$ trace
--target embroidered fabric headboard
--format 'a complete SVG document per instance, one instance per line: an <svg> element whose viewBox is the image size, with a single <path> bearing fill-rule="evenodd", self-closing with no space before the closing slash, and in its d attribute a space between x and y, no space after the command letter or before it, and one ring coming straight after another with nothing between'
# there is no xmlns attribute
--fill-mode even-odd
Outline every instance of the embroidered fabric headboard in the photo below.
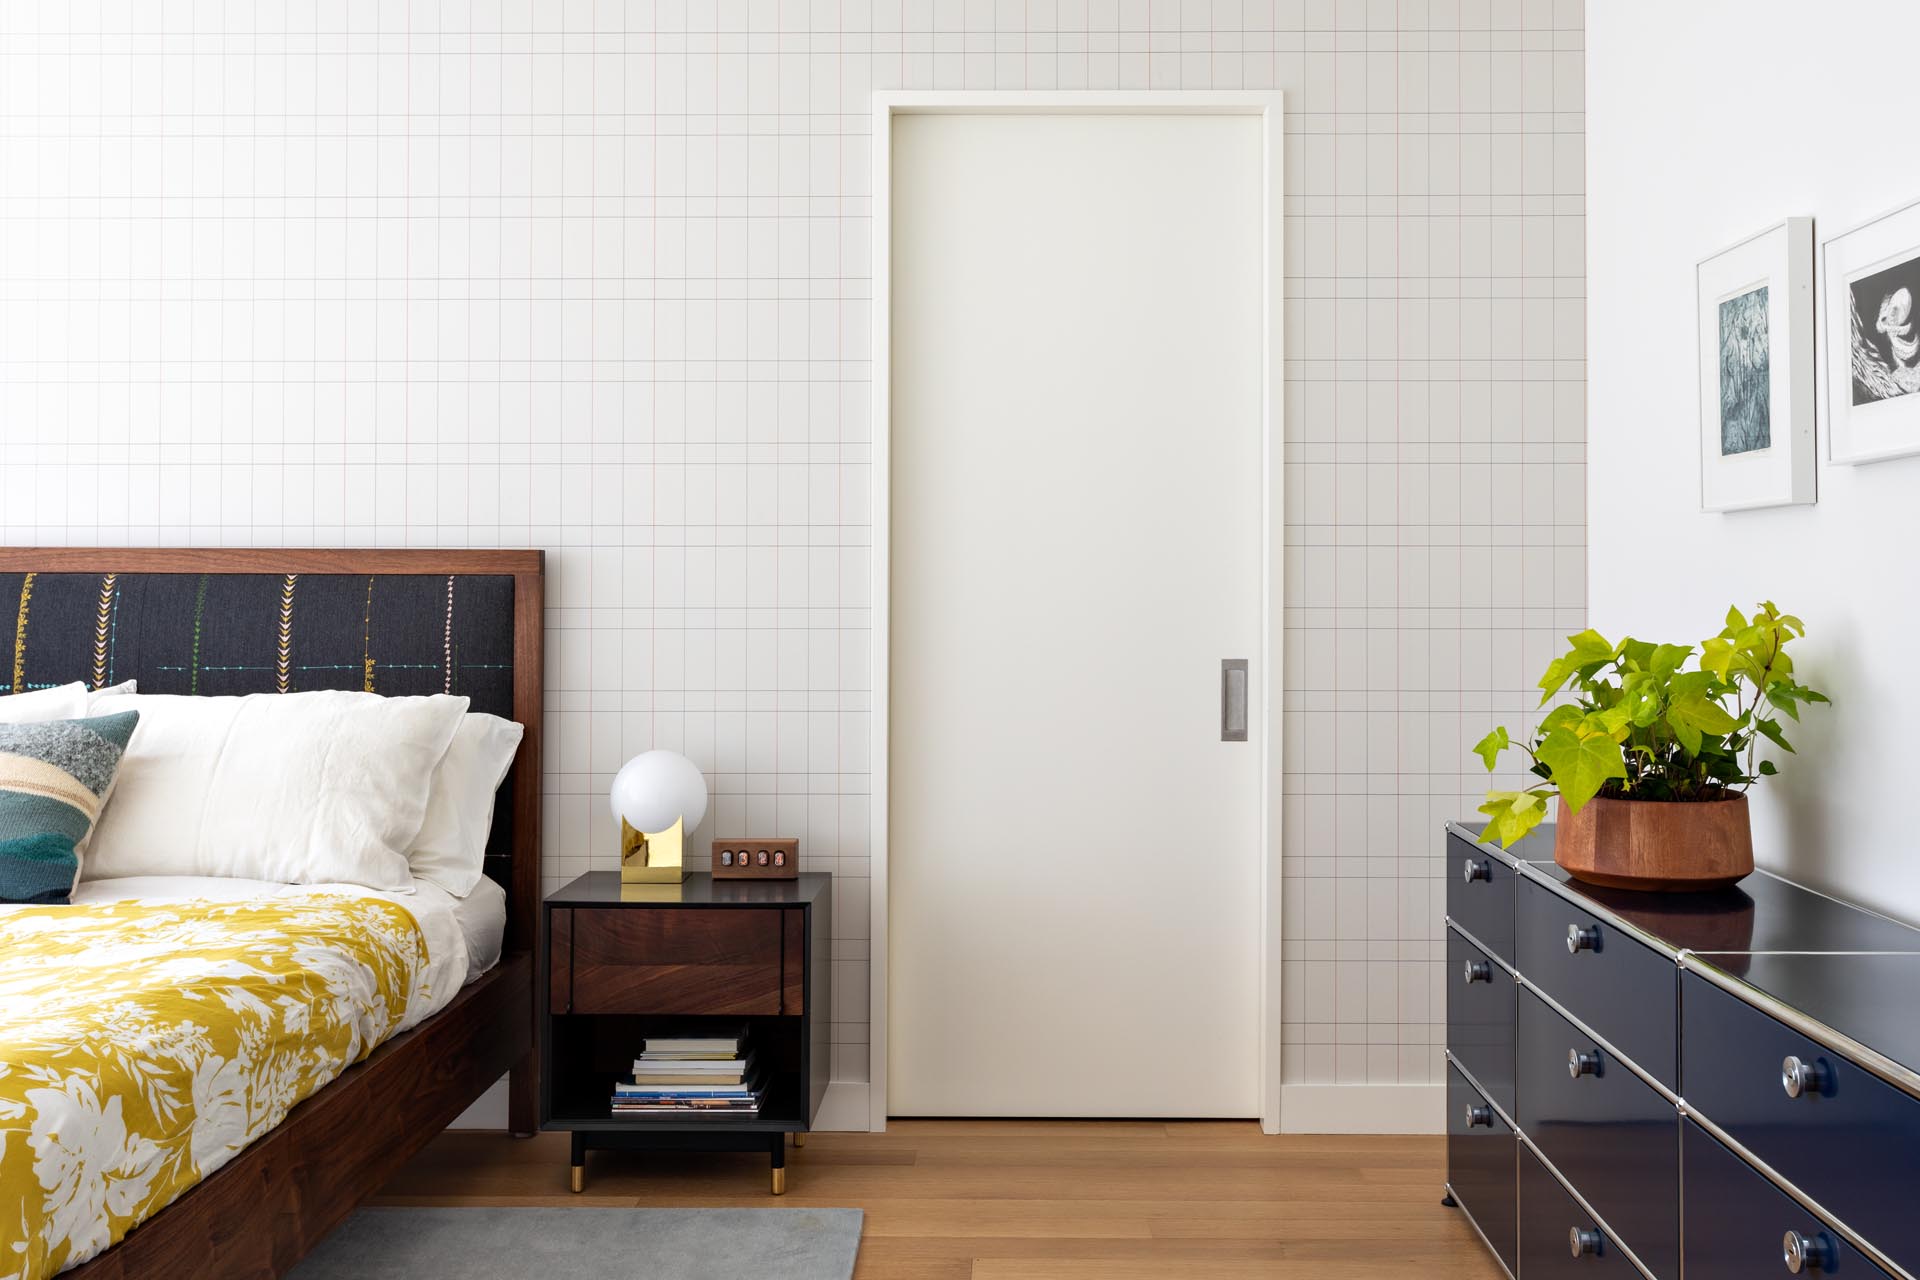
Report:
<svg viewBox="0 0 1920 1280"><path fill-rule="evenodd" d="M141 692L209 696L329 689L365 690L389 696L449 692L470 697L472 709L519 721L527 728L522 748L497 803L486 871L509 891L511 945L531 945L539 886L539 766L542 672L543 555L536 551L117 549L0 549L0 694L81 681L96 689L136 679Z"/></svg>

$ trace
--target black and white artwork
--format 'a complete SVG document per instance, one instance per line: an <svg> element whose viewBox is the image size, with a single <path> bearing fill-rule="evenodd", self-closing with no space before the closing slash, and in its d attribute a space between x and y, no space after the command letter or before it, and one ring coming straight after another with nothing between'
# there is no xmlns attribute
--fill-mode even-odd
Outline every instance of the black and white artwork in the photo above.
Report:
<svg viewBox="0 0 1920 1280"><path fill-rule="evenodd" d="M1855 406L1887 400L1920 391L1920 316L1915 315L1915 298L1920 295L1920 255L1849 281L1852 399Z"/></svg>
<svg viewBox="0 0 1920 1280"><path fill-rule="evenodd" d="M1828 240L1825 245L1825 339L1829 372L1827 430L1829 457L1836 463L1863 464L1920 454L1920 349L1920 203L1889 212Z"/></svg>
<svg viewBox="0 0 1920 1280"><path fill-rule="evenodd" d="M1725 457L1770 448L1772 387L1770 378L1769 289L1765 284L1719 302L1720 454Z"/></svg>
<svg viewBox="0 0 1920 1280"><path fill-rule="evenodd" d="M1729 512L1814 502L1813 242L1811 218L1791 217L1697 263L1696 286L1700 492L1703 511Z"/></svg>

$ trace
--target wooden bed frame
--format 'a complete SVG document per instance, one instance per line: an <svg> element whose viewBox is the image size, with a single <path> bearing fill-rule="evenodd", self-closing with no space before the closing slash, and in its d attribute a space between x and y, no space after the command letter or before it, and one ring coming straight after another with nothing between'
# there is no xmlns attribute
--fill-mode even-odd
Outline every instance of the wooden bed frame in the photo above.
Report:
<svg viewBox="0 0 1920 1280"><path fill-rule="evenodd" d="M285 1121L104 1253L64 1274L74 1280L150 1280L162 1276L276 1277L282 1275L502 1075L510 1074L509 1129L527 1137L537 1128L532 979L539 918L543 659L544 553L534 550L108 549L0 548L0 572L512 575L514 580L513 715L526 729L512 773L512 852L505 951L497 967L462 990L447 1008L391 1041L292 1110Z"/></svg>

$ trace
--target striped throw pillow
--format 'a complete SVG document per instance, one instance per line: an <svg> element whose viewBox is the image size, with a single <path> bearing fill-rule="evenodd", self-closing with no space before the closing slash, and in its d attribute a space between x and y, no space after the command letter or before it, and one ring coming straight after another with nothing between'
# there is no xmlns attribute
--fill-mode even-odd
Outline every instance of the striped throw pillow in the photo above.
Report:
<svg viewBox="0 0 1920 1280"><path fill-rule="evenodd" d="M78 878L79 861L76 848L86 837L96 821L139 716L135 711L94 718L23 724L0 724L0 903L67 903Z"/></svg>

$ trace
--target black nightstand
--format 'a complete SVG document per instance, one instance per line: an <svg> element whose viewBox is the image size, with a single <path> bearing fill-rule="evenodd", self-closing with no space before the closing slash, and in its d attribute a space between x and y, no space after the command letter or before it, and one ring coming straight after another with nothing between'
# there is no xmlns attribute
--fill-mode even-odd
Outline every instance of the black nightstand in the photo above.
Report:
<svg viewBox="0 0 1920 1280"><path fill-rule="evenodd" d="M831 875L807 873L792 881L719 881L700 873L677 885L622 884L616 871L585 874L545 899L541 989L541 1128L572 1133L571 1189L583 1191L586 1150L594 1148L768 1151L774 1195L784 1194L787 1134L798 1144L817 1115L830 1075ZM610 1102L614 1080L626 1077L646 1036L701 1035L743 1025L767 1084L760 1113L750 1117L615 1115Z"/></svg>

